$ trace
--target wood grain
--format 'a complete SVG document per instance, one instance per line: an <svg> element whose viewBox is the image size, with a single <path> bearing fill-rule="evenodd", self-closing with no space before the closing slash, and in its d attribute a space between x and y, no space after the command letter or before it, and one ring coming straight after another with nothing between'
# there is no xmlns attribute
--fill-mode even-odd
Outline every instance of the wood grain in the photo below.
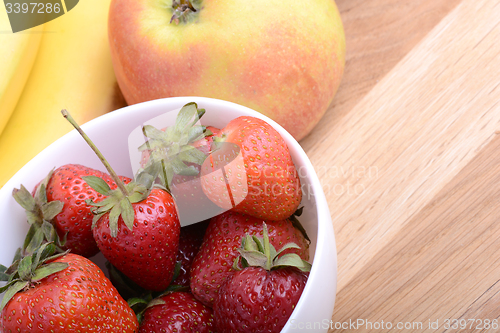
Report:
<svg viewBox="0 0 500 333"><path fill-rule="evenodd" d="M302 140L301 144L306 151L322 143L325 136L377 83L385 75L410 51L425 37L430 30L458 4L461 0L336 0L343 22L346 38L346 63L345 70L340 87L329 109L322 120L308 137Z"/></svg>
<svg viewBox="0 0 500 333"><path fill-rule="evenodd" d="M337 240L339 269L337 304L333 320L339 322L361 319L392 321L417 321L440 320L440 331L444 331L443 319L490 317L499 306L498 284L500 263L494 256L500 246L498 220L500 209L498 169L500 142L496 134L500 127L500 3L492 0L464 0L438 24L352 108L334 120L326 118L322 140L315 144L303 143L317 171L328 198Z"/></svg>
<svg viewBox="0 0 500 333"><path fill-rule="evenodd" d="M465 319L467 331L481 331L476 329L479 324L467 320L480 318L492 320L499 317L499 296L500 258L496 257L500 244L500 174L497 169L500 164L500 136L495 136L494 140L490 143L457 174L430 202L411 218L395 237L375 255L359 274L342 289L338 296L339 307L334 316L335 322L361 318L374 322L421 322L427 330L430 322L439 322L441 332L445 331L445 319ZM406 331L423 332L422 328ZM360 332L371 331L360 328Z"/></svg>

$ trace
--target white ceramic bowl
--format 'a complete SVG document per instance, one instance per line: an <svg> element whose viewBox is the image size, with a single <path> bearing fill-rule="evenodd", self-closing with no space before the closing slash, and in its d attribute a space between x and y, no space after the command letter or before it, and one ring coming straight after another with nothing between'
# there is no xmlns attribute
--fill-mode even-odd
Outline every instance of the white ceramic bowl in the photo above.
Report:
<svg viewBox="0 0 500 333"><path fill-rule="evenodd" d="M300 219L312 241L310 249L311 253L312 269L303 294L288 322L282 332L304 331L313 332L328 332L335 301L337 278L337 265L336 248L331 218L323 190L311 163L300 145L279 125L270 119L248 108L232 103L214 99L194 97L178 97L152 101L127 107L105 115L86 123L82 127L106 157L118 174L132 176L132 169L129 157L128 142L129 134L138 126L151 119L168 111L178 109L189 102L196 102L199 107L207 110L201 122L206 125L210 125L222 128L232 119L244 115L258 117L266 121L279 131L288 145L294 162L299 172L303 189L303 200L304 212ZM0 264L9 266L17 248L21 246L28 228L23 210L11 196L13 188L18 188L22 183L29 191L54 168L70 163L80 164L105 171L101 163L77 132L73 130L40 153L22 168L0 190Z"/></svg>

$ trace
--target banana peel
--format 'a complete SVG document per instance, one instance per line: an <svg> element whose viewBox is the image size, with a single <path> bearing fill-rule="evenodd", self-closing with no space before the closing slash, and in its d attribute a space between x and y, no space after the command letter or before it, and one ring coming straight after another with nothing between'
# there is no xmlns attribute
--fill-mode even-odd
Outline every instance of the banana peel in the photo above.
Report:
<svg viewBox="0 0 500 333"><path fill-rule="evenodd" d="M72 129L60 114L61 109L67 109L80 125L107 112L126 106L117 84L112 65L107 36L107 22L110 0L86 0L80 2L75 8L55 20L46 23L39 50L31 73L17 105L0 137L0 188L4 185L23 165L54 141Z"/></svg>
<svg viewBox="0 0 500 333"><path fill-rule="evenodd" d="M43 26L27 30L21 33L12 33L8 16L6 11L0 10L0 89L0 134L1 134L17 103L31 71L37 54L41 39L43 30Z"/></svg>

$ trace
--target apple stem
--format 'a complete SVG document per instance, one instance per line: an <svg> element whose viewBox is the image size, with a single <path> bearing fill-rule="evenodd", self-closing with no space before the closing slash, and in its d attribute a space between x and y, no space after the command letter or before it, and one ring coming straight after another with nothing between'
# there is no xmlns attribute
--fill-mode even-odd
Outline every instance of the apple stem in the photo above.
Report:
<svg viewBox="0 0 500 333"><path fill-rule="evenodd" d="M174 22L178 24L181 18L186 19L186 15L191 11L192 12L197 12L190 0L173 0L172 5L173 10L173 14L170 20L170 23Z"/></svg>
<svg viewBox="0 0 500 333"><path fill-rule="evenodd" d="M112 168L105 158L103 154L100 152L96 146L81 128L66 109L63 109L61 112L64 117L78 132L92 149L101 161L118 187L125 197L129 197L129 193L124 184L116 173Z"/></svg>

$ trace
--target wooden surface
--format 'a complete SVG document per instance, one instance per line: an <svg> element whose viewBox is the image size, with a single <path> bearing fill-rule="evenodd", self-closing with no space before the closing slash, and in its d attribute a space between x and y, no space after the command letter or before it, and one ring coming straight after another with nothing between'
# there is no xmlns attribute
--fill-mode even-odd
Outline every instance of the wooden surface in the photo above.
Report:
<svg viewBox="0 0 500 333"><path fill-rule="evenodd" d="M301 143L314 164L326 192L336 234L339 276L336 306L331 325L346 328L332 331L377 332L401 331L408 332L498 332L500 328L493 325L485 330L484 320L498 320L500 314L500 136L500 61L500 0L336 0L344 21L348 49L345 75L337 95L323 122ZM446 328L447 320L459 320L458 329ZM397 329L397 323L407 324L407 329ZM362 321L366 323L356 326L345 324Z"/></svg>

